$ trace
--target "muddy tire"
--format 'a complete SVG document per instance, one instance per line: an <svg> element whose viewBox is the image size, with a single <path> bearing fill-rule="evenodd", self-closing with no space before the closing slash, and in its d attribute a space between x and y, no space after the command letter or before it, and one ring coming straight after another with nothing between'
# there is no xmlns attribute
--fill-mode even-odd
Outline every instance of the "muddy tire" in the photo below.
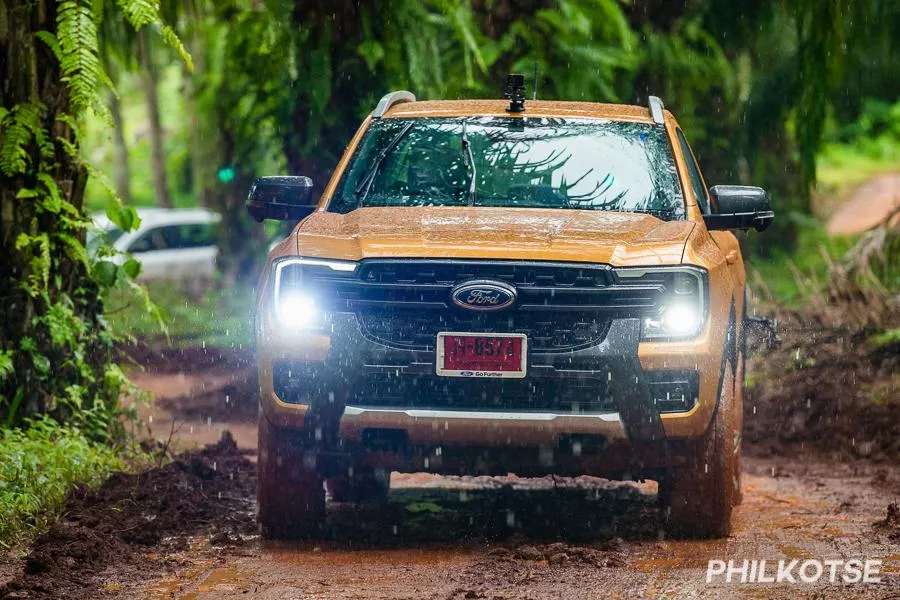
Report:
<svg viewBox="0 0 900 600"><path fill-rule="evenodd" d="M735 480L735 488L732 500L734 507L743 503L743 494L741 460L741 453L743 430L743 402L745 379L745 352L742 350L738 356L737 368L735 382L735 399L733 409L734 413L736 438L732 448L734 463L733 469Z"/></svg>
<svg viewBox="0 0 900 600"><path fill-rule="evenodd" d="M332 500L338 502L382 501L386 499L390 486L390 472L381 469L363 468L348 469L348 473L327 479L327 489Z"/></svg>
<svg viewBox="0 0 900 600"><path fill-rule="evenodd" d="M289 443L283 431L272 425L264 415L260 413L259 420L258 466L258 516L263 539L294 539L315 536L321 532L325 517L325 492L322 478L316 468L315 460L305 460L303 449Z"/></svg>
<svg viewBox="0 0 900 600"><path fill-rule="evenodd" d="M705 434L689 446L684 466L668 469L660 484L660 498L662 502L665 530L669 535L687 538L715 538L728 536L731 530L731 513L739 492L739 457L740 453L739 418L735 409L735 374L732 370L731 363L727 360L719 405Z"/></svg>

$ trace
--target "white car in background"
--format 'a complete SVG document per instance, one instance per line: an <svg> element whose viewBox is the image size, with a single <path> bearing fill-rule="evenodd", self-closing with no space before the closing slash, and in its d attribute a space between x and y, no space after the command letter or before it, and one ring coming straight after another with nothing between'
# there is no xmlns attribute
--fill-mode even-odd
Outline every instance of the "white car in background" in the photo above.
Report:
<svg viewBox="0 0 900 600"><path fill-rule="evenodd" d="M96 251L101 235L105 236L107 243L120 252L129 253L142 263L141 280L161 280L212 279L215 273L218 250L216 243L216 229L222 218L219 214L203 208L181 209L144 208L136 210L141 222L139 228L127 233L118 228L103 213L92 216L97 229L88 233L88 250ZM113 260L125 260L120 257Z"/></svg>

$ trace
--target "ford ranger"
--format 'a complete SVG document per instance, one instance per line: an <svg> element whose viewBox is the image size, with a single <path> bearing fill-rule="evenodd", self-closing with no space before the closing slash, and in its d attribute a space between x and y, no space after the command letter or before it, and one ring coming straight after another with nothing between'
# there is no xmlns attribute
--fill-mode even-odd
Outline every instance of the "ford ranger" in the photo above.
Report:
<svg viewBox="0 0 900 600"><path fill-rule="evenodd" d="M260 382L258 514L265 538L316 535L325 520L326 489L334 501L363 501L387 494L391 472L423 471L447 474L587 475L658 482L664 526L668 535L717 537L729 535L732 508L740 499L740 450L744 359L745 271L735 229L764 229L774 217L764 190L752 186L707 186L679 123L655 96L644 106L525 100L521 77L511 76L506 100L419 101L409 92L388 93L361 125L318 200L308 177L261 177L253 184L247 207L253 218L299 221L290 236L272 249L258 288L254 330Z"/></svg>

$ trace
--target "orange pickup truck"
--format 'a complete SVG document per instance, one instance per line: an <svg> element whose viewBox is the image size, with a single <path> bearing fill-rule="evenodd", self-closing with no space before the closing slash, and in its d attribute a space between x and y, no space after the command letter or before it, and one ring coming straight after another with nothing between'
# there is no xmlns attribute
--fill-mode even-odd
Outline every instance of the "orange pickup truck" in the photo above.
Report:
<svg viewBox="0 0 900 600"><path fill-rule="evenodd" d="M388 93L362 124L317 202L308 177L261 177L251 189L247 207L254 219L300 220L290 236L272 249L258 289L255 330L260 387L258 515L266 538L316 535L325 519L326 488L334 501L367 500L387 494L391 471L424 471L448 474L589 475L657 481L670 535L715 537L729 534L732 506L740 501L740 442L744 360L745 271L734 229L764 229L774 217L762 188L706 185L682 129L656 96L646 106L525 100L520 76L510 76L506 100L418 101L407 91Z"/></svg>

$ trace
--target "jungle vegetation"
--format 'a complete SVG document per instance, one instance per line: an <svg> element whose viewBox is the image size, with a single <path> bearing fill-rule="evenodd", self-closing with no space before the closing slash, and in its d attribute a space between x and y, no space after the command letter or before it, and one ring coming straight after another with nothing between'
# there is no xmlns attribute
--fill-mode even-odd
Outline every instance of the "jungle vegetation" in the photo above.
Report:
<svg viewBox="0 0 900 600"><path fill-rule="evenodd" d="M91 440L112 440L120 434L118 399L128 382L114 360L114 337L103 311L110 288L125 289L150 302L134 279L141 270L136 260L114 263L106 252L90 257L84 247L89 210L101 210L126 231L138 223L133 205L204 205L221 212L222 287L250 278L266 239L241 210L251 180L262 173L306 174L322 187L353 131L385 91L409 88L422 99L498 97L507 72L524 72L540 98L645 103L649 94L660 95L678 115L711 182L754 183L768 188L782 217L776 230L749 241L760 252L795 243L798 226L809 213L823 142L888 135L894 144L900 132L852 128L895 106L900 94L900 55L892 47L900 35L900 3L874 0L688 0L215 0L0 0L0 320L0 423L14 427L39 414L83 428Z"/></svg>

